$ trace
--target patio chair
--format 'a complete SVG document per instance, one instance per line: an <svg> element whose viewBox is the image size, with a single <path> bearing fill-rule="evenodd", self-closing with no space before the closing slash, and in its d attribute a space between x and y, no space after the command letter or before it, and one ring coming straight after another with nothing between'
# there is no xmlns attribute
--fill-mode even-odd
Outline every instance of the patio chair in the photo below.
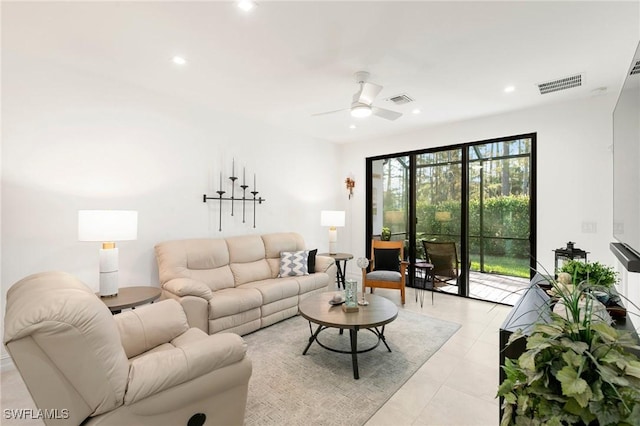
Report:
<svg viewBox="0 0 640 426"><path fill-rule="evenodd" d="M398 289L401 293L401 302L405 305L405 279L407 262L402 260L404 257L404 241L387 241L373 240L371 248L371 259L370 264L371 272L367 272L367 268L362 268L362 292L365 293L366 287L370 287L372 293L377 288Z"/></svg>
<svg viewBox="0 0 640 426"><path fill-rule="evenodd" d="M435 281L446 284L457 285L457 281L459 276L459 263L456 246L455 242L438 242L422 240L422 242L427 260L430 263L435 267L433 273Z"/></svg>

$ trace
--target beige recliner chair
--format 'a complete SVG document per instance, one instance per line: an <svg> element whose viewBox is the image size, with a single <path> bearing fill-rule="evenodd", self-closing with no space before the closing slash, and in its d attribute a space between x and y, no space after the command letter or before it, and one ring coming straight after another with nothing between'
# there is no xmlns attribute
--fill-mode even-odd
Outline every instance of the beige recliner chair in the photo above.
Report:
<svg viewBox="0 0 640 426"><path fill-rule="evenodd" d="M71 275L61 272L46 272L25 277L8 290L6 307L4 341L38 408L43 410L46 425L109 425L243 425L248 387L252 368L243 339L236 334L224 333L209 336L201 330L189 327L182 307L175 300L166 300L112 316L109 310L87 286Z"/></svg>

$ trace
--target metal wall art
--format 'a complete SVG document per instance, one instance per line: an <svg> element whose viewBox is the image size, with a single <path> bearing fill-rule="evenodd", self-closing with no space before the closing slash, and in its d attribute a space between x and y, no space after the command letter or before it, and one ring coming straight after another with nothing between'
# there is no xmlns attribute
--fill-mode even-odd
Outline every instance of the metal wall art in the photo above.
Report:
<svg viewBox="0 0 640 426"><path fill-rule="evenodd" d="M223 190L223 175L220 171L220 186L218 191L216 191L217 196L210 197L203 193L203 202L207 202L209 200L215 200L219 201L219 231L222 231L222 201L231 201L231 216L234 216L234 207L235 201L242 201L242 223L246 223L246 202L252 202L254 206L253 211L253 228L256 228L256 203L261 204L266 201L266 199L258 196L259 193L256 189L256 175L254 172L253 181L253 190L249 192L252 196L252 198L246 197L246 192L249 187L246 183L246 169L244 166L243 169L242 184L238 186L242 191L242 198L235 197L235 192L236 182L239 178L235 174L235 159L232 160L232 172L228 179L231 183L231 197L222 197L227 192Z"/></svg>

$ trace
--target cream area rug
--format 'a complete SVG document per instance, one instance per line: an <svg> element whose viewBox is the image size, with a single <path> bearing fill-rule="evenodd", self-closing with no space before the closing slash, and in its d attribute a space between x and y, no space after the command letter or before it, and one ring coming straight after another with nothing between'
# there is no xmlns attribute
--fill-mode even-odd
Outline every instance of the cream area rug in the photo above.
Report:
<svg viewBox="0 0 640 426"><path fill-rule="evenodd" d="M310 337L309 323L304 318L297 316L245 336L248 347L248 353L253 363L253 373L250 381L245 421L245 425L362 425L459 329L457 324L406 311L401 309L396 320L387 325L384 332L390 353L382 342L376 349L358 355L360 380L353 379L351 355L332 352L323 348L314 342L305 356L301 355ZM328 329L321 332L318 338L325 345L343 350L349 350L349 332L340 335L338 329ZM358 348L371 347L378 340L371 331L361 330L358 335ZM314 332L317 325L312 324Z"/></svg>

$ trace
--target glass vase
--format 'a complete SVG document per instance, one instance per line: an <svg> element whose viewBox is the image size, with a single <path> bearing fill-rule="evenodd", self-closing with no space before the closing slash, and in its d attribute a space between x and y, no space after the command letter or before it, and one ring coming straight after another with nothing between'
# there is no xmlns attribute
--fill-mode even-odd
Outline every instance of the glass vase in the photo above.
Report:
<svg viewBox="0 0 640 426"><path fill-rule="evenodd" d="M357 307L357 296L358 284L356 280L350 279L345 280L345 303L347 307Z"/></svg>

